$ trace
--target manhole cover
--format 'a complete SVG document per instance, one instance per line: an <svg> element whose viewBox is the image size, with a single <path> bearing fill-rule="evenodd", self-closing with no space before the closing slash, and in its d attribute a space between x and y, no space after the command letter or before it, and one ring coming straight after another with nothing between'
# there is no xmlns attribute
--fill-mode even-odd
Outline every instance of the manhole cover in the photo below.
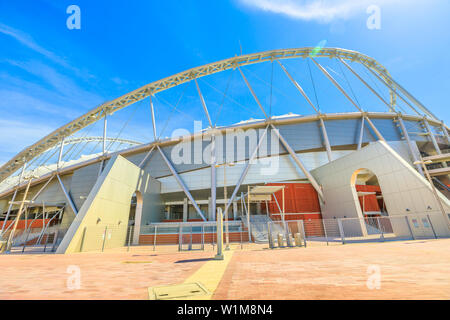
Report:
<svg viewBox="0 0 450 320"><path fill-rule="evenodd" d="M195 296L200 296L209 294L208 290L200 283L196 282L197 283L176 284L178 285L160 286L152 287L148 288L149 296L149 300L159 300L178 299L182 299Z"/></svg>

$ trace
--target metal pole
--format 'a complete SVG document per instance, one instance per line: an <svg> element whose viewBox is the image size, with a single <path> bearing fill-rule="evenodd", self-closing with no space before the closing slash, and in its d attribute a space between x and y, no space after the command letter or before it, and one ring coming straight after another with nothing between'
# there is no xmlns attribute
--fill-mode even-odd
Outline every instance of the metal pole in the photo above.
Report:
<svg viewBox="0 0 450 320"><path fill-rule="evenodd" d="M214 134L211 137L211 208L210 210L211 218L214 218L216 211L217 195L216 190L217 192L217 188L216 184L217 182L216 175L216 157L215 140L216 138Z"/></svg>
<svg viewBox="0 0 450 320"><path fill-rule="evenodd" d="M58 174L56 175L60 184L62 190L69 204L69 205L73 211L76 216L78 213L78 211L70 195L66 189L59 175Z"/></svg>
<svg viewBox="0 0 450 320"><path fill-rule="evenodd" d="M238 69L247 86L251 93L253 97L262 111L266 119L270 119L269 118L266 113L259 100L245 76L241 69L238 66Z"/></svg>
<svg viewBox="0 0 450 320"><path fill-rule="evenodd" d="M223 260L224 258L222 248L223 250L223 219L222 208L218 208L217 211L217 253L215 257L213 258L216 260Z"/></svg>
<svg viewBox="0 0 450 320"><path fill-rule="evenodd" d="M406 223L410 232L412 239L415 240L415 237L409 222L409 220L407 216L405 216Z"/></svg>
<svg viewBox="0 0 450 320"><path fill-rule="evenodd" d="M150 101L151 113L152 121L152 125L153 129L154 139L155 141L158 140L156 130L156 126L155 117L154 108L152 100L152 96L150 95L149 97Z"/></svg>
<svg viewBox="0 0 450 320"><path fill-rule="evenodd" d="M364 115L365 119L369 125L375 133L378 139L382 141L385 141L384 137L381 134L372 122L367 115Z"/></svg>
<svg viewBox="0 0 450 320"><path fill-rule="evenodd" d="M106 144L107 128L107 114L105 114L104 119L103 137L103 143L102 150L102 154L105 155L106 151Z"/></svg>
<svg viewBox="0 0 450 320"><path fill-rule="evenodd" d="M285 67L283 66L279 60L276 60L280 65L283 70L294 85L307 101L312 108L318 113L319 113L318 109L317 109L306 94L302 87L297 83L289 73Z"/></svg>
<svg viewBox="0 0 450 320"><path fill-rule="evenodd" d="M128 234L129 232L128 239L128 243L127 250L129 253L131 240L131 235L133 232L133 226L129 226L128 229Z"/></svg>
<svg viewBox="0 0 450 320"><path fill-rule="evenodd" d="M362 144L364 133L364 123L365 117L363 116L361 121L361 125L359 138L357 148L357 150L360 150L362 146Z"/></svg>
<svg viewBox="0 0 450 320"><path fill-rule="evenodd" d="M380 240L381 241L385 242L384 241L384 233L380 223L379 217L377 217L377 221L378 227L381 233Z"/></svg>
<svg viewBox="0 0 450 320"><path fill-rule="evenodd" d="M426 215L432 231L435 238L436 240L437 238L437 236L433 226L430 218L428 214Z"/></svg>
<svg viewBox="0 0 450 320"><path fill-rule="evenodd" d="M322 131L322 133L326 150L328 159L330 163L333 159L332 156L330 143L328 137L325 125L323 120L321 116L319 119L319 120Z"/></svg>
<svg viewBox="0 0 450 320"><path fill-rule="evenodd" d="M337 219L339 231L341 236L342 242L342 244L345 244L345 235L344 233L341 219Z"/></svg>
<svg viewBox="0 0 450 320"><path fill-rule="evenodd" d="M355 107L361 112L363 112L363 110L355 103L345 91L330 74L318 63L312 58L310 58L314 63L322 72L334 85Z"/></svg>
<svg viewBox="0 0 450 320"><path fill-rule="evenodd" d="M182 251L182 226L180 222L179 227L179 250L177 251Z"/></svg>
<svg viewBox="0 0 450 320"><path fill-rule="evenodd" d="M228 209L227 211L228 206L226 206L224 216L225 214L225 219L226 237L226 245L225 250L230 250L229 243L229 232L228 213ZM227 201L227 193L226 174L226 167L227 165L225 163L224 168L224 202L226 205Z"/></svg>
<svg viewBox="0 0 450 320"><path fill-rule="evenodd" d="M248 232L249 242L251 242L251 234L250 217L251 212L250 207L250 186L248 186L247 199L247 204L248 202L247 209L248 207L247 214L247 220Z"/></svg>
<svg viewBox="0 0 450 320"><path fill-rule="evenodd" d="M348 68L363 84L383 102L389 109L389 111L394 112L396 112L395 111L392 106L381 97L366 81L359 76L359 74L354 71L355 70L343 60L340 58L337 59Z"/></svg>
<svg viewBox="0 0 450 320"><path fill-rule="evenodd" d="M307 246L306 233L305 231L304 224L303 220L302 219L301 221L301 225L302 233L304 241L304 245L306 249Z"/></svg>
<svg viewBox="0 0 450 320"><path fill-rule="evenodd" d="M103 241L102 246L102 253L104 250L105 244L107 236L107 226L105 226Z"/></svg>
<svg viewBox="0 0 450 320"><path fill-rule="evenodd" d="M61 141L61 143L59 153L57 165L58 170L60 168L61 160L62 162L63 151L65 139L64 136Z"/></svg>
<svg viewBox="0 0 450 320"><path fill-rule="evenodd" d="M323 226L324 232L326 239L327 246L329 245L327 233L326 228L325 221L324 219L320 219L322 220L322 224Z"/></svg>
<svg viewBox="0 0 450 320"><path fill-rule="evenodd" d="M154 228L154 236L153 247L153 251L156 251L157 231L157 225L155 225Z"/></svg>
<svg viewBox="0 0 450 320"><path fill-rule="evenodd" d="M194 79L199 96L205 113L209 124L211 128L213 127L208 110L199 86L197 80L198 79Z"/></svg>
<svg viewBox="0 0 450 320"><path fill-rule="evenodd" d="M225 208L226 208L225 211L227 211L229 207L234 200L237 193L241 185L247 174L251 164L256 156L259 149L261 145L264 140L266 133L267 135L268 127L267 125L266 129L263 134L260 138L259 142L248 161L240 177L231 197L227 204Z"/></svg>

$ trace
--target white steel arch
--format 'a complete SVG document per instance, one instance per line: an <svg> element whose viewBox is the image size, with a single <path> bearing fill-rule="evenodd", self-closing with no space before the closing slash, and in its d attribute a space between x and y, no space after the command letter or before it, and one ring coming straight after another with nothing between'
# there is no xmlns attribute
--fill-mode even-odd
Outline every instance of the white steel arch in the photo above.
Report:
<svg viewBox="0 0 450 320"><path fill-rule="evenodd" d="M415 105L431 118L437 120L433 114L392 79L387 70L374 59L358 52L339 48L323 48L319 51L311 46L303 48L273 50L239 56L200 66L153 82L109 102L104 103L56 130L20 152L0 168L0 182L15 172L26 163L59 143L63 139L113 113L145 98L168 89L204 76L247 65L282 59L321 57L336 58L360 63L383 79L391 89L391 106L395 106L396 94L395 89L397 88L410 98Z"/></svg>

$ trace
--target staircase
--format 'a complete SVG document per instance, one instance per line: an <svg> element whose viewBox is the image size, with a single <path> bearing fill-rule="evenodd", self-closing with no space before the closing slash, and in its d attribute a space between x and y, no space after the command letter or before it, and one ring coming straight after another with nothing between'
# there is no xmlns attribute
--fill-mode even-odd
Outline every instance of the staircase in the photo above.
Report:
<svg viewBox="0 0 450 320"><path fill-rule="evenodd" d="M271 223L272 233L284 233L283 228L278 224L274 224L272 220L266 215L250 215L250 226L251 234L253 238L256 243L268 243L268 223ZM243 219L245 227L248 227L246 219Z"/></svg>

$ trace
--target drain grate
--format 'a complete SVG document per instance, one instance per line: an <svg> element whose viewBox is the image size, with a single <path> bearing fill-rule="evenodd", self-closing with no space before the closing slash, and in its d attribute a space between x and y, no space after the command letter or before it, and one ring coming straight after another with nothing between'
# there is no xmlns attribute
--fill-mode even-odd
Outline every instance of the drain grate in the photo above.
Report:
<svg viewBox="0 0 450 320"><path fill-rule="evenodd" d="M148 288L149 298L151 300L160 300L179 299L183 299L196 296L201 296L209 294L208 290L199 282L194 282L196 283L176 284L178 285L160 286L152 287Z"/></svg>

